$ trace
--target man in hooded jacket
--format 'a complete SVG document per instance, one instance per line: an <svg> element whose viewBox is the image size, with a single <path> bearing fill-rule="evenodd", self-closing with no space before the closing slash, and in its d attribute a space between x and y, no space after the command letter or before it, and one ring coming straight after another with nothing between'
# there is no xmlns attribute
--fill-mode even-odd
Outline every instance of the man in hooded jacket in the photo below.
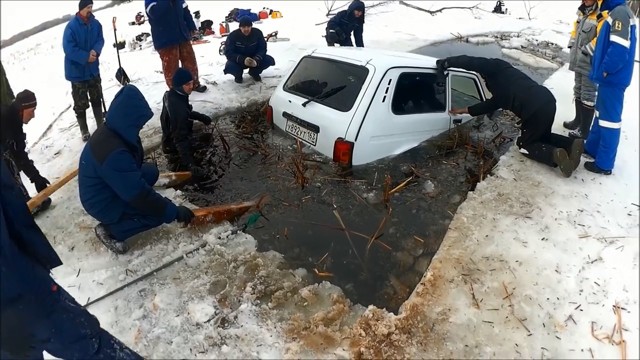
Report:
<svg viewBox="0 0 640 360"><path fill-rule="evenodd" d="M142 358L100 326L98 319L76 302L50 275L50 271L63 264L60 259L30 214L24 200L20 189L4 163L0 161L0 359L43 359L43 351L61 359L115 359L130 360Z"/></svg>
<svg viewBox="0 0 640 360"><path fill-rule="evenodd" d="M201 122L205 125L210 125L212 121L210 117L195 111L189 101L189 96L193 90L193 79L189 71L180 67L173 76L173 88L164 94L163 99L163 106L160 118L162 133L162 150L167 155L173 155L177 154L180 158L179 163L175 171L191 171L194 178L202 178L205 171L196 165L193 156L193 120L197 120Z"/></svg>
<svg viewBox="0 0 640 360"><path fill-rule="evenodd" d="M449 68L459 68L479 73L484 79L488 89L492 94L492 98L485 101L463 109L450 109L451 114L469 114L473 116L488 114L500 108L511 111L522 120L521 134L516 141L521 153L527 157L552 167L559 167L564 177L569 177L578 166L583 150L583 142L580 138L575 140L551 132L556 110L556 100L552 93L545 87L539 84L504 60L468 56L462 55L436 61L440 73Z"/></svg>
<svg viewBox="0 0 640 360"><path fill-rule="evenodd" d="M342 46L353 46L351 35L353 33L356 47L364 47L363 38L363 28L365 21L365 6L363 2L359 0L354 0L349 6L347 10L343 10L339 12L332 18L329 21L326 28L326 36L325 38L328 46L335 46L335 44Z"/></svg>
<svg viewBox="0 0 640 360"><path fill-rule="evenodd" d="M184 206L177 206L168 199L158 194L153 188L159 176L158 168L153 164L144 162L144 152L139 134L144 124L152 118L153 113L141 92L133 85L129 84L120 89L111 103L108 121L91 138L81 153L78 176L80 199L85 211L101 223L95 227L95 233L107 248L116 253L122 254L129 250L125 241L134 235L161 225L175 221L187 224L193 219L194 215L190 209Z"/></svg>

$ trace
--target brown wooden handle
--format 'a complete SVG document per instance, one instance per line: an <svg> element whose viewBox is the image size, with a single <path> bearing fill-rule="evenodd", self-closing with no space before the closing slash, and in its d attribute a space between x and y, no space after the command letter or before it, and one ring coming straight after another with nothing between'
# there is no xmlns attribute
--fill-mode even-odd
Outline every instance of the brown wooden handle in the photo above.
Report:
<svg viewBox="0 0 640 360"><path fill-rule="evenodd" d="M112 19L112 23L113 27L114 30L118 30L116 28L116 19L115 15Z"/></svg>
<svg viewBox="0 0 640 360"><path fill-rule="evenodd" d="M50 185L46 188L40 192L28 201L27 205L31 211L38 206L51 195L60 188L71 180L76 177L78 173L78 168L65 175L57 181Z"/></svg>

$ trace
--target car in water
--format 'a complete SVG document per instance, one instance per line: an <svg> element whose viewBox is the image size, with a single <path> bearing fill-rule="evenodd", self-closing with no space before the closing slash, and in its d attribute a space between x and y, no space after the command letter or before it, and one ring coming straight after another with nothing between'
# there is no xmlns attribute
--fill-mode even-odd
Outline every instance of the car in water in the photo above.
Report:
<svg viewBox="0 0 640 360"><path fill-rule="evenodd" d="M267 106L267 122L346 168L368 163L405 152L430 138L472 119L471 115L450 115L448 109L473 105L486 99L483 81L478 74L460 69L449 69L445 77L437 76L435 58L410 53L348 47L328 47L312 50L303 55L274 91Z"/></svg>

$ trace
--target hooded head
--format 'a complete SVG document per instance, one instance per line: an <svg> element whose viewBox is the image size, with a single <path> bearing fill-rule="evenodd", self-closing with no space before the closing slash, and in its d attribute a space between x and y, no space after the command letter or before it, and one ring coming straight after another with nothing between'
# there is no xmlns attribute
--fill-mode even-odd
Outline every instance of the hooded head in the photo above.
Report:
<svg viewBox="0 0 640 360"><path fill-rule="evenodd" d="M618 6L625 4L625 0L603 0L601 5L600 8L601 11L610 11Z"/></svg>
<svg viewBox="0 0 640 360"><path fill-rule="evenodd" d="M150 108L148 103L140 91L136 86L130 84L121 88L115 96L108 110L108 116L105 126L119 135L130 144L138 145L139 133L143 126L153 117L153 113Z"/></svg>
<svg viewBox="0 0 640 360"><path fill-rule="evenodd" d="M190 95L193 89L193 78L191 73L187 70L181 67L177 69L172 79L172 85L174 89L178 91L187 95Z"/></svg>
<svg viewBox="0 0 640 360"><path fill-rule="evenodd" d="M354 0L349 6L348 9L349 13L353 14L353 16L357 18L362 18L364 21L365 5L362 1L358 0Z"/></svg>

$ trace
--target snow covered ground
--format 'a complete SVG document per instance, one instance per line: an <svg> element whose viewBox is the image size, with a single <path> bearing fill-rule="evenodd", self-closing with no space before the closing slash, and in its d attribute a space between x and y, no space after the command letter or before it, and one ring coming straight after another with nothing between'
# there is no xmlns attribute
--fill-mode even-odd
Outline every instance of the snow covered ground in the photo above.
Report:
<svg viewBox="0 0 640 360"><path fill-rule="evenodd" d="M279 253L257 253L255 238L235 231L229 225L200 229L183 229L171 224L142 235L130 253L119 257L108 252L93 236L95 221L84 213L79 203L75 179L53 196L55 207L36 219L66 264L53 272L55 277L81 303L99 296L200 245L207 245L177 264L90 307L103 326L148 358L410 357L618 358L621 351L607 340L598 341L591 335L611 334L616 319L611 306L619 303L628 358L639 358L638 265L639 261L638 66L626 95L621 144L613 176L596 176L581 168L568 180L553 170L525 159L513 148L502 158L494 176L481 183L459 208L445 238L425 277L397 316L375 308L350 304L337 288L326 283L310 286L310 275L303 270L285 271ZM501 31L519 33L518 42L545 40L565 46L576 6L575 2L535 2L530 21L521 2L507 2L511 15L490 14L495 1L483 1L479 10L448 10L433 16L392 2L366 12L365 46L406 51L459 34L466 36ZM1 59L15 93L27 87L39 96L36 117L26 128L31 155L43 175L52 181L75 168L83 145L71 107L70 85L63 76L62 25L3 49ZM224 58L218 55L219 38L195 47L200 73L209 90L191 97L195 110L217 114L267 97L304 50L324 46L323 35L326 9L323 2L270 1L266 2L190 1L190 8L217 23L234 7L261 9L264 5L283 12L283 19L268 19L258 26L265 33L277 30L292 41L268 44L277 65L264 73L264 83L238 85L222 73ZM143 130L145 145L156 143L159 133L160 98L166 89L158 55L150 48L121 52L122 65L147 98L156 115ZM96 13L103 25L106 43L100 62L107 104L119 88L113 76L118 68L110 20L117 16L119 36L128 40L149 27L126 25L144 5L140 0ZM563 132L561 121L571 118L573 74L563 66L546 83L559 101L555 131ZM9 38L4 26L21 17L19 9L2 1L2 38ZM44 20L68 13L59 7L55 10L32 8ZM434 10L449 3L414 1L415 5ZM163 190L164 195L184 203L180 192ZM478 2L459 1L456 6L474 5Z"/></svg>

